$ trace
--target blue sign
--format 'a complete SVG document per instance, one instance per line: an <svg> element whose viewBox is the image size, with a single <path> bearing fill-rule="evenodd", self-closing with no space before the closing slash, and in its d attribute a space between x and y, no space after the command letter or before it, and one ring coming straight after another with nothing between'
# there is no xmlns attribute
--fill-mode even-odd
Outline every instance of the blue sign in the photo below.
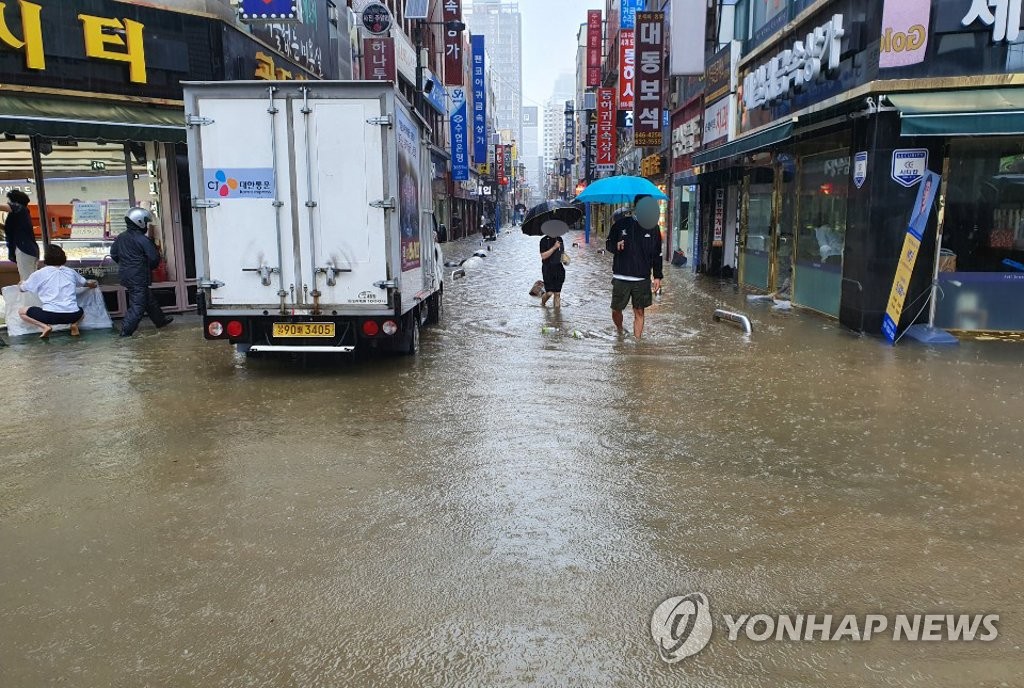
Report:
<svg viewBox="0 0 1024 688"><path fill-rule="evenodd" d="M487 105L485 36L480 35L471 36L473 104L472 116L473 130L473 161L479 165L487 163L489 151L487 131Z"/></svg>
<svg viewBox="0 0 1024 688"><path fill-rule="evenodd" d="M242 19L246 21L262 20L269 21L294 20L299 19L297 0L242 0L241 7Z"/></svg>
<svg viewBox="0 0 1024 688"><path fill-rule="evenodd" d="M646 3L645 0L622 0L620 14L620 29L629 30L635 30L635 23L636 11L644 9Z"/></svg>
<svg viewBox="0 0 1024 688"><path fill-rule="evenodd" d="M443 115L447 114L446 89L440 80L433 73L427 73L427 80L433 84L433 88L429 92L423 95L428 104L440 114Z"/></svg>
<svg viewBox="0 0 1024 688"><path fill-rule="evenodd" d="M898 149L893 152L891 178L904 187L910 188L920 182L927 170L929 151L925 149Z"/></svg>
<svg viewBox="0 0 1024 688"><path fill-rule="evenodd" d="M452 176L453 181L469 181L469 129L466 94L462 87L453 87L452 92L452 106L450 117L452 156L451 160Z"/></svg>
<svg viewBox="0 0 1024 688"><path fill-rule="evenodd" d="M854 163L853 180L857 189L861 189L866 181L868 170L868 152L863 151L857 153L854 158Z"/></svg>

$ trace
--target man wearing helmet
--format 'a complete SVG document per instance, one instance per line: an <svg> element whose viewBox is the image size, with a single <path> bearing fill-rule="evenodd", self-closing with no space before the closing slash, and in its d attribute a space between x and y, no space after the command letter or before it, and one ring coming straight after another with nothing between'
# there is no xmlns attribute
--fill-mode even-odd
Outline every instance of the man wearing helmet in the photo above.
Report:
<svg viewBox="0 0 1024 688"><path fill-rule="evenodd" d="M157 328L164 327L174 319L164 314L150 288L152 270L159 266L160 258L156 246L146 234L155 220L149 210L135 206L129 210L125 217L127 230L118 236L111 249L111 258L119 265L119 277L121 285L126 288L128 300L127 311L122 323L121 337L130 337L138 326L143 316L147 314Z"/></svg>

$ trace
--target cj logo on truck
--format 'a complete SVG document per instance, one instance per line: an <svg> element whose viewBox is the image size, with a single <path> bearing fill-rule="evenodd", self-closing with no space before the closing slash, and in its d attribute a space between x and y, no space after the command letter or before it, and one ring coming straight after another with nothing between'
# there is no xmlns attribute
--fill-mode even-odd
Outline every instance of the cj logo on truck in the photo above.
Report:
<svg viewBox="0 0 1024 688"><path fill-rule="evenodd" d="M658 647L660 657L667 663L675 663L700 652L706 647L712 636L713 627L708 599L703 593L691 593L687 595L666 599L655 611L651 620L651 635Z"/></svg>
<svg viewBox="0 0 1024 688"><path fill-rule="evenodd" d="M224 199L273 199L275 192L275 177L273 168L205 168L204 173L204 184L207 196L214 196Z"/></svg>

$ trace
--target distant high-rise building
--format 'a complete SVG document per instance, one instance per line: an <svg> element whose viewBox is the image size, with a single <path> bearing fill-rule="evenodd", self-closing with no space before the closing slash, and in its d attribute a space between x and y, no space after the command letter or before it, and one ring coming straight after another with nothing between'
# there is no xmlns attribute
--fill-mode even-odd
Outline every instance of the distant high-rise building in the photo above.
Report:
<svg viewBox="0 0 1024 688"><path fill-rule="evenodd" d="M519 157L523 162L526 169L526 174L528 182L535 193L540 190L543 168L537 164L541 158L539 138L540 126L539 117L539 108L535 106L526 106L522 108L523 115L521 144L519 148Z"/></svg>
<svg viewBox="0 0 1024 688"><path fill-rule="evenodd" d="M485 36L490 65L495 79L497 129L511 129L518 143L523 141L522 85L522 25L518 0L473 0L464 7L464 19L473 34Z"/></svg>
<svg viewBox="0 0 1024 688"><path fill-rule="evenodd" d="M552 95L545 105L543 116L543 153L546 173L557 172L564 154L564 123L565 102L571 100L575 100L575 77L569 73L563 73L556 80Z"/></svg>

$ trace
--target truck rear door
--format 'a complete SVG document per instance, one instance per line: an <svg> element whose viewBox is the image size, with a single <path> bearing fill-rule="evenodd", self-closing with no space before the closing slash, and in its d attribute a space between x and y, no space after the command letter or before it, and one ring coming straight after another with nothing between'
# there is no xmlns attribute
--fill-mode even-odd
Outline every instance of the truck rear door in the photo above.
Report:
<svg viewBox="0 0 1024 688"><path fill-rule="evenodd" d="M284 99L273 101L269 89L266 97L260 99L197 94L191 104L194 123L190 132L199 145L194 147L193 178L202 182L195 191L195 203L204 241L201 249L208 279L224 283L211 291L211 307L256 307L278 310L281 304L280 290L287 292L289 302L294 301L292 285L298 284L287 212L278 201L282 196L287 197L290 171L288 161L288 135Z"/></svg>
<svg viewBox="0 0 1024 688"><path fill-rule="evenodd" d="M388 271L387 207L393 200L387 190L385 162L385 99L372 97L336 98L315 98L316 87L312 85L307 97L292 100L292 114L295 132L296 190L298 213L297 233L301 249L299 262L303 283L321 291L320 304L329 304L385 307L389 292L380 285L392 278Z"/></svg>

